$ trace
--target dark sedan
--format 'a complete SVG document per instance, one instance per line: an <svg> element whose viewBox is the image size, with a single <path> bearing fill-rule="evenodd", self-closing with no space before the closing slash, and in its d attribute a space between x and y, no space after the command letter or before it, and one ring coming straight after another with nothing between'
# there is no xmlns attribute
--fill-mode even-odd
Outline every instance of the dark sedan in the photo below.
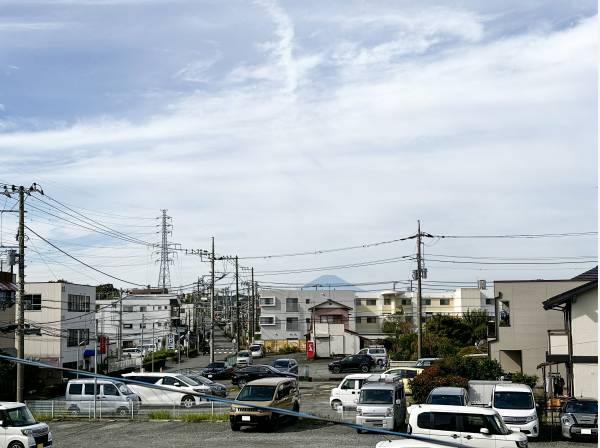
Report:
<svg viewBox="0 0 600 448"><path fill-rule="evenodd" d="M298 375L286 372L282 372L268 365L254 365L235 370L231 380L233 384L242 387L249 382L257 379L275 377L285 377L296 378Z"/></svg>
<svg viewBox="0 0 600 448"><path fill-rule="evenodd" d="M211 391L211 394L216 396L223 397L227 397L227 388L223 384L217 383L207 378L200 375L190 374L186 374L187 377L190 378L198 383L209 387Z"/></svg>
<svg viewBox="0 0 600 448"><path fill-rule="evenodd" d="M375 363L372 357L368 355L352 355L342 359L334 361L328 365L329 370L334 373L339 373L343 372L354 371L369 372Z"/></svg>
<svg viewBox="0 0 600 448"><path fill-rule="evenodd" d="M211 363L205 368L200 370L199 374L212 380L219 379L231 379L233 372L233 367L229 366L224 362L218 362Z"/></svg>

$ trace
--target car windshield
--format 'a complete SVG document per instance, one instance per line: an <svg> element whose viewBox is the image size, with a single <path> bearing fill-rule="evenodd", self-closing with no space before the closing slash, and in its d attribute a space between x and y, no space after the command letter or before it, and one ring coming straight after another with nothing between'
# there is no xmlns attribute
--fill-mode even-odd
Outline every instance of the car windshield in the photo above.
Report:
<svg viewBox="0 0 600 448"><path fill-rule="evenodd" d="M206 367L211 368L224 368L225 366L225 364L224 363L220 363L216 362L218 363L211 363Z"/></svg>
<svg viewBox="0 0 600 448"><path fill-rule="evenodd" d="M198 383L204 384L207 385L211 385L215 383L211 380L207 378L200 376L192 376L194 377L189 377L191 378Z"/></svg>
<svg viewBox="0 0 600 448"><path fill-rule="evenodd" d="M428 397L427 402L428 404L449 405L456 405L460 406L463 405L461 398L461 396L457 395L443 395L433 394Z"/></svg>
<svg viewBox="0 0 600 448"><path fill-rule="evenodd" d="M134 393L124 384L122 383L115 383L120 392L125 395L132 394Z"/></svg>
<svg viewBox="0 0 600 448"><path fill-rule="evenodd" d="M256 351L260 350L260 345L254 345L249 347L249 349L252 351Z"/></svg>
<svg viewBox="0 0 600 448"><path fill-rule="evenodd" d="M277 360L273 362L273 367L278 368L287 368L288 366L288 361L284 360Z"/></svg>
<svg viewBox="0 0 600 448"><path fill-rule="evenodd" d="M598 401L571 401L566 403L565 412L570 413L593 414L598 414Z"/></svg>
<svg viewBox="0 0 600 448"><path fill-rule="evenodd" d="M488 416L488 420L491 426L494 427L495 431L497 434L506 435L510 434L511 432L506 425L500 416L500 415L496 413L492 416Z"/></svg>
<svg viewBox="0 0 600 448"><path fill-rule="evenodd" d="M249 357L250 355L248 351L242 351L238 353L238 357Z"/></svg>
<svg viewBox="0 0 600 448"><path fill-rule="evenodd" d="M388 389L379 390L377 389L365 389L360 391L359 404L389 404L393 403L393 391Z"/></svg>
<svg viewBox="0 0 600 448"><path fill-rule="evenodd" d="M534 409L534 402L532 394L527 392L494 392L494 407L500 409Z"/></svg>
<svg viewBox="0 0 600 448"><path fill-rule="evenodd" d="M11 425L19 427L32 425L37 423L30 411L26 406L21 406L16 408L8 409L6 412Z"/></svg>
<svg viewBox="0 0 600 448"><path fill-rule="evenodd" d="M275 390L275 386L255 385L246 385L240 392L237 398L238 401L272 401Z"/></svg>
<svg viewBox="0 0 600 448"><path fill-rule="evenodd" d="M188 385L193 386L198 386L199 384L197 382L190 378L182 375L177 375L176 378L181 382Z"/></svg>

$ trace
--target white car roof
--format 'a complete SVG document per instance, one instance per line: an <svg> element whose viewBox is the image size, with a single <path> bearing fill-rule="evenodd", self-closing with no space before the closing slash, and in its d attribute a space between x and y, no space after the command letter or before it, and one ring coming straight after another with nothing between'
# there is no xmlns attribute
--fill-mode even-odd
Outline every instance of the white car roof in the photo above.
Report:
<svg viewBox="0 0 600 448"><path fill-rule="evenodd" d="M159 377L160 376L186 376L184 375L179 373L161 372L129 372L131 373L126 373L121 375L122 377L137 376L148 376L150 377L155 376Z"/></svg>
<svg viewBox="0 0 600 448"><path fill-rule="evenodd" d="M495 391L519 392L525 392L530 393L532 392L531 388L527 385L523 384L511 383L509 384L497 384L495 387Z"/></svg>
<svg viewBox="0 0 600 448"><path fill-rule="evenodd" d="M348 379L365 379L372 375L372 373L367 373L363 374L351 374L344 377L344 381Z"/></svg>
<svg viewBox="0 0 600 448"><path fill-rule="evenodd" d="M408 412L412 414L415 412L419 413L426 412L441 412L464 413L468 413L486 415L493 415L497 412L493 409L489 408L474 406L459 406L441 405L421 404L418 405L413 405L408 408Z"/></svg>
<svg viewBox="0 0 600 448"><path fill-rule="evenodd" d="M24 403L16 402L0 402L0 409L13 409L18 407L25 406L25 404Z"/></svg>

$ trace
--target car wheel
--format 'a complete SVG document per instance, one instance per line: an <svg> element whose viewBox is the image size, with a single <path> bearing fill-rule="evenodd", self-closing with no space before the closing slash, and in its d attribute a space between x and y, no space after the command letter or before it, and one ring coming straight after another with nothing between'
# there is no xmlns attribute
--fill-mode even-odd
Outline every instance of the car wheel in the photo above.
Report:
<svg viewBox="0 0 600 448"><path fill-rule="evenodd" d="M379 367L383 367L384 363L383 364L383 360L379 359L378 361L377 359L377 363Z"/></svg>
<svg viewBox="0 0 600 448"><path fill-rule="evenodd" d="M233 422L230 422L230 427L232 431L240 431L240 425Z"/></svg>
<svg viewBox="0 0 600 448"><path fill-rule="evenodd" d="M369 372L370 368L368 367L370 366L364 365L361 366L361 371L365 373Z"/></svg>
<svg viewBox="0 0 600 448"><path fill-rule="evenodd" d="M190 396L184 396L181 403L183 407L189 408L193 407L195 405L195 401L194 397Z"/></svg>
<svg viewBox="0 0 600 448"><path fill-rule="evenodd" d="M24 448L24 446L19 442L12 442L9 446L8 444L8 448Z"/></svg>
<svg viewBox="0 0 600 448"><path fill-rule="evenodd" d="M342 407L342 402L339 400L333 400L331 403L332 410L333 409L337 411Z"/></svg>
<svg viewBox="0 0 600 448"><path fill-rule="evenodd" d="M117 409L116 414L121 417L126 417L130 415L130 411L128 408L124 407L121 407Z"/></svg>
<svg viewBox="0 0 600 448"><path fill-rule="evenodd" d="M72 416L78 416L80 413L80 409L76 406L72 406L68 409L68 413Z"/></svg>
<svg viewBox="0 0 600 448"><path fill-rule="evenodd" d="M335 372L336 374L341 372L341 368L338 366L336 366L332 369L334 374Z"/></svg>

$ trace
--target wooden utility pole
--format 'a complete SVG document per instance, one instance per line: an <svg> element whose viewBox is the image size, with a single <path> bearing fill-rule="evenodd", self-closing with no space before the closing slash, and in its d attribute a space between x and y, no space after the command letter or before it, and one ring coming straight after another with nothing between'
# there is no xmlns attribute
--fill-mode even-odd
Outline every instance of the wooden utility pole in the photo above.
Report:
<svg viewBox="0 0 600 448"><path fill-rule="evenodd" d="M19 255L18 266L18 282L17 313L17 358L24 359L24 307L25 285L25 238L24 234L25 226L24 222L25 206L25 191L23 185L18 188L19 200L19 213L18 236ZM17 366L16 402L24 402L24 364L18 362Z"/></svg>

